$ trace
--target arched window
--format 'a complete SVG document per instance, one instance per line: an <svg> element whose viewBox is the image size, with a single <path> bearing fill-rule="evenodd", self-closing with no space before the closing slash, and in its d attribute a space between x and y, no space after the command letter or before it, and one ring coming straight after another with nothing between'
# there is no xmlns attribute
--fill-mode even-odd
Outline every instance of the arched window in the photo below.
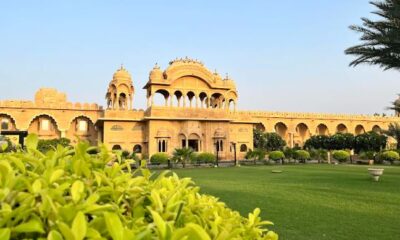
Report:
<svg viewBox="0 0 400 240"><path fill-rule="evenodd" d="M247 145L245 144L241 144L240 147L240 152L247 152Z"/></svg>
<svg viewBox="0 0 400 240"><path fill-rule="evenodd" d="M122 147L119 145L114 145L112 148L113 152L115 150L122 150Z"/></svg>
<svg viewBox="0 0 400 240"><path fill-rule="evenodd" d="M136 153L141 153L142 152L142 148L141 145L138 144L133 147L133 152Z"/></svg>
<svg viewBox="0 0 400 240"><path fill-rule="evenodd" d="M165 140L158 140L158 152L167 152L167 141Z"/></svg>

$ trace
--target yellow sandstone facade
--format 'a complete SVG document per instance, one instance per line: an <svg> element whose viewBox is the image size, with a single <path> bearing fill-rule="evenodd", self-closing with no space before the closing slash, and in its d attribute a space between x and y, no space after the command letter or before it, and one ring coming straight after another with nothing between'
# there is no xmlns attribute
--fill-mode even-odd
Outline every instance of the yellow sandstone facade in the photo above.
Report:
<svg viewBox="0 0 400 240"><path fill-rule="evenodd" d="M43 139L66 137L75 142L78 138L87 140L92 144L102 142L112 149L121 149L149 155L159 152L171 154L175 148L190 147L199 152L219 153L219 159L233 159L235 150L238 158L243 158L246 152L253 147L253 127L269 132L276 132L284 138L289 146L302 146L311 135L330 135L340 132L348 132L356 135L369 131L380 132L393 122L399 122L400 117L384 117L378 116L304 113L253 111L243 111L237 109L238 94L234 81L227 77L223 78L217 73L211 72L199 61L186 58L171 61L168 67L163 71L156 65L149 74L149 80L144 88L147 94L147 110L134 110L133 98L135 91L131 76L123 66L115 72L106 93L106 108L93 104L68 102L66 95L54 89L41 89L36 93L34 101L8 100L0 101L0 117L1 131L26 131L37 134ZM162 103L154 104L157 95L162 97Z"/></svg>

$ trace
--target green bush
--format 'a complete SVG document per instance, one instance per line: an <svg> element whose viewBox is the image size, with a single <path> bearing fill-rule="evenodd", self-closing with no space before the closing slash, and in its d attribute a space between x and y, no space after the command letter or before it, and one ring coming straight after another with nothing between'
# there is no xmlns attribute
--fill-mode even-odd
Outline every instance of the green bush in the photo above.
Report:
<svg viewBox="0 0 400 240"><path fill-rule="evenodd" d="M245 156L245 159L252 160L263 160L265 159L266 151L263 149L257 148L253 150L249 149Z"/></svg>
<svg viewBox="0 0 400 240"><path fill-rule="evenodd" d="M150 163L153 164L166 164L168 162L169 156L165 153L155 153L157 154L153 154L150 159Z"/></svg>
<svg viewBox="0 0 400 240"><path fill-rule="evenodd" d="M310 153L308 151L304 150L296 150L294 154L294 159L299 160L305 162L305 161L310 159Z"/></svg>
<svg viewBox="0 0 400 240"><path fill-rule="evenodd" d="M64 147L70 146L70 140L66 138L56 138L58 139L54 139L44 140L42 139L38 141L38 144L37 148L40 152L45 153L51 150L53 150L59 145L63 146Z"/></svg>
<svg viewBox="0 0 400 240"><path fill-rule="evenodd" d="M391 161L389 162L398 161L400 157L399 158L399 153L395 151L386 151L382 153L380 157L381 157L382 160Z"/></svg>
<svg viewBox="0 0 400 240"><path fill-rule="evenodd" d="M284 153L281 151L273 151L269 153L268 158L275 161L284 159L285 157Z"/></svg>
<svg viewBox="0 0 400 240"><path fill-rule="evenodd" d="M198 156L195 157L195 161L207 163L214 163L216 161L216 157L213 153L203 152L196 155Z"/></svg>
<svg viewBox="0 0 400 240"><path fill-rule="evenodd" d="M271 223L261 220L259 216L260 210L256 209L247 218L232 210L213 196L200 194L198 187L188 178L180 179L176 174L165 172L155 176L145 169L141 169L131 172L130 162L112 161L113 155L102 146L98 155L91 155L87 153L91 148L88 143L78 142L75 148L58 146L56 149L43 154L37 151L37 137L30 135L27 139L27 152L5 153L0 154L0 235L2 240L17 239L112 239L116 240L131 239L169 239L173 240L184 239L260 239L277 240L277 234L264 228Z"/></svg>
<svg viewBox="0 0 400 240"><path fill-rule="evenodd" d="M333 151L332 156L334 159L339 161L340 162L345 162L349 160L350 156L350 155L347 151L343 150L335 150L337 151Z"/></svg>

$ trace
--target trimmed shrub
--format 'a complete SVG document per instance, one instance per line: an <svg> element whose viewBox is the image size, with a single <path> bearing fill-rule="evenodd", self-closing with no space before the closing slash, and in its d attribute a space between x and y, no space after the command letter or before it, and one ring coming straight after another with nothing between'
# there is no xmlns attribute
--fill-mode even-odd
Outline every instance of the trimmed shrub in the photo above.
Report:
<svg viewBox="0 0 400 240"><path fill-rule="evenodd" d="M400 157L398 152L394 151L386 151L384 152L380 155L380 156L382 160L390 161L392 164L394 161L398 161Z"/></svg>
<svg viewBox="0 0 400 240"><path fill-rule="evenodd" d="M265 227L272 223L260 220L260 209L255 209L247 218L232 210L213 196L201 194L199 188L188 178L181 179L174 173L164 172L155 177L148 169L131 170L129 162L113 161L113 155L102 146L98 155L91 155L86 152L91 148L88 143L78 142L74 150L70 147L58 147L53 151L42 154L37 151L37 137L29 135L26 142L27 152L5 153L0 154L0 200L2 207L0 214L1 223L0 234L2 240L17 239L115 239L214 239L218 236L224 236L231 239L258 239L277 240L279 236Z"/></svg>
<svg viewBox="0 0 400 240"><path fill-rule="evenodd" d="M195 157L195 161L207 163L214 163L216 161L216 157L213 153L203 152L196 155L198 156Z"/></svg>
<svg viewBox="0 0 400 240"><path fill-rule="evenodd" d="M340 162L345 162L349 160L350 159L350 155L347 151L343 150L335 150L337 151L333 151L332 156L334 159Z"/></svg>
<svg viewBox="0 0 400 240"><path fill-rule="evenodd" d="M275 161L284 159L285 157L284 153L281 151L273 151L269 153L268 158Z"/></svg>
<svg viewBox="0 0 400 240"><path fill-rule="evenodd" d="M169 158L168 154L164 153L155 153L157 154L153 154L150 159L150 163L153 164L165 164L167 163Z"/></svg>
<svg viewBox="0 0 400 240"><path fill-rule="evenodd" d="M294 154L294 159L304 162L305 162L305 161L310 159L310 153L308 151L304 150L296 150Z"/></svg>
<svg viewBox="0 0 400 240"><path fill-rule="evenodd" d="M255 160L263 160L265 159L266 151L263 149L261 149L257 148L253 150L249 149L245 156L245 159L257 161Z"/></svg>

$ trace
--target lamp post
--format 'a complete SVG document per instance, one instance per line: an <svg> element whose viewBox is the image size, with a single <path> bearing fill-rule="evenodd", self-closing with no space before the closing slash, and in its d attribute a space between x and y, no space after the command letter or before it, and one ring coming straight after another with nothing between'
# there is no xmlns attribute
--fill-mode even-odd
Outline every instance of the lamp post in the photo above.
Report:
<svg viewBox="0 0 400 240"><path fill-rule="evenodd" d="M235 142L231 142L232 146L233 144L234 154L234 165L237 166L238 164L237 163L236 148L236 143Z"/></svg>
<svg viewBox="0 0 400 240"><path fill-rule="evenodd" d="M219 150L218 141L215 142L216 150L216 166L218 167L219 154Z"/></svg>

